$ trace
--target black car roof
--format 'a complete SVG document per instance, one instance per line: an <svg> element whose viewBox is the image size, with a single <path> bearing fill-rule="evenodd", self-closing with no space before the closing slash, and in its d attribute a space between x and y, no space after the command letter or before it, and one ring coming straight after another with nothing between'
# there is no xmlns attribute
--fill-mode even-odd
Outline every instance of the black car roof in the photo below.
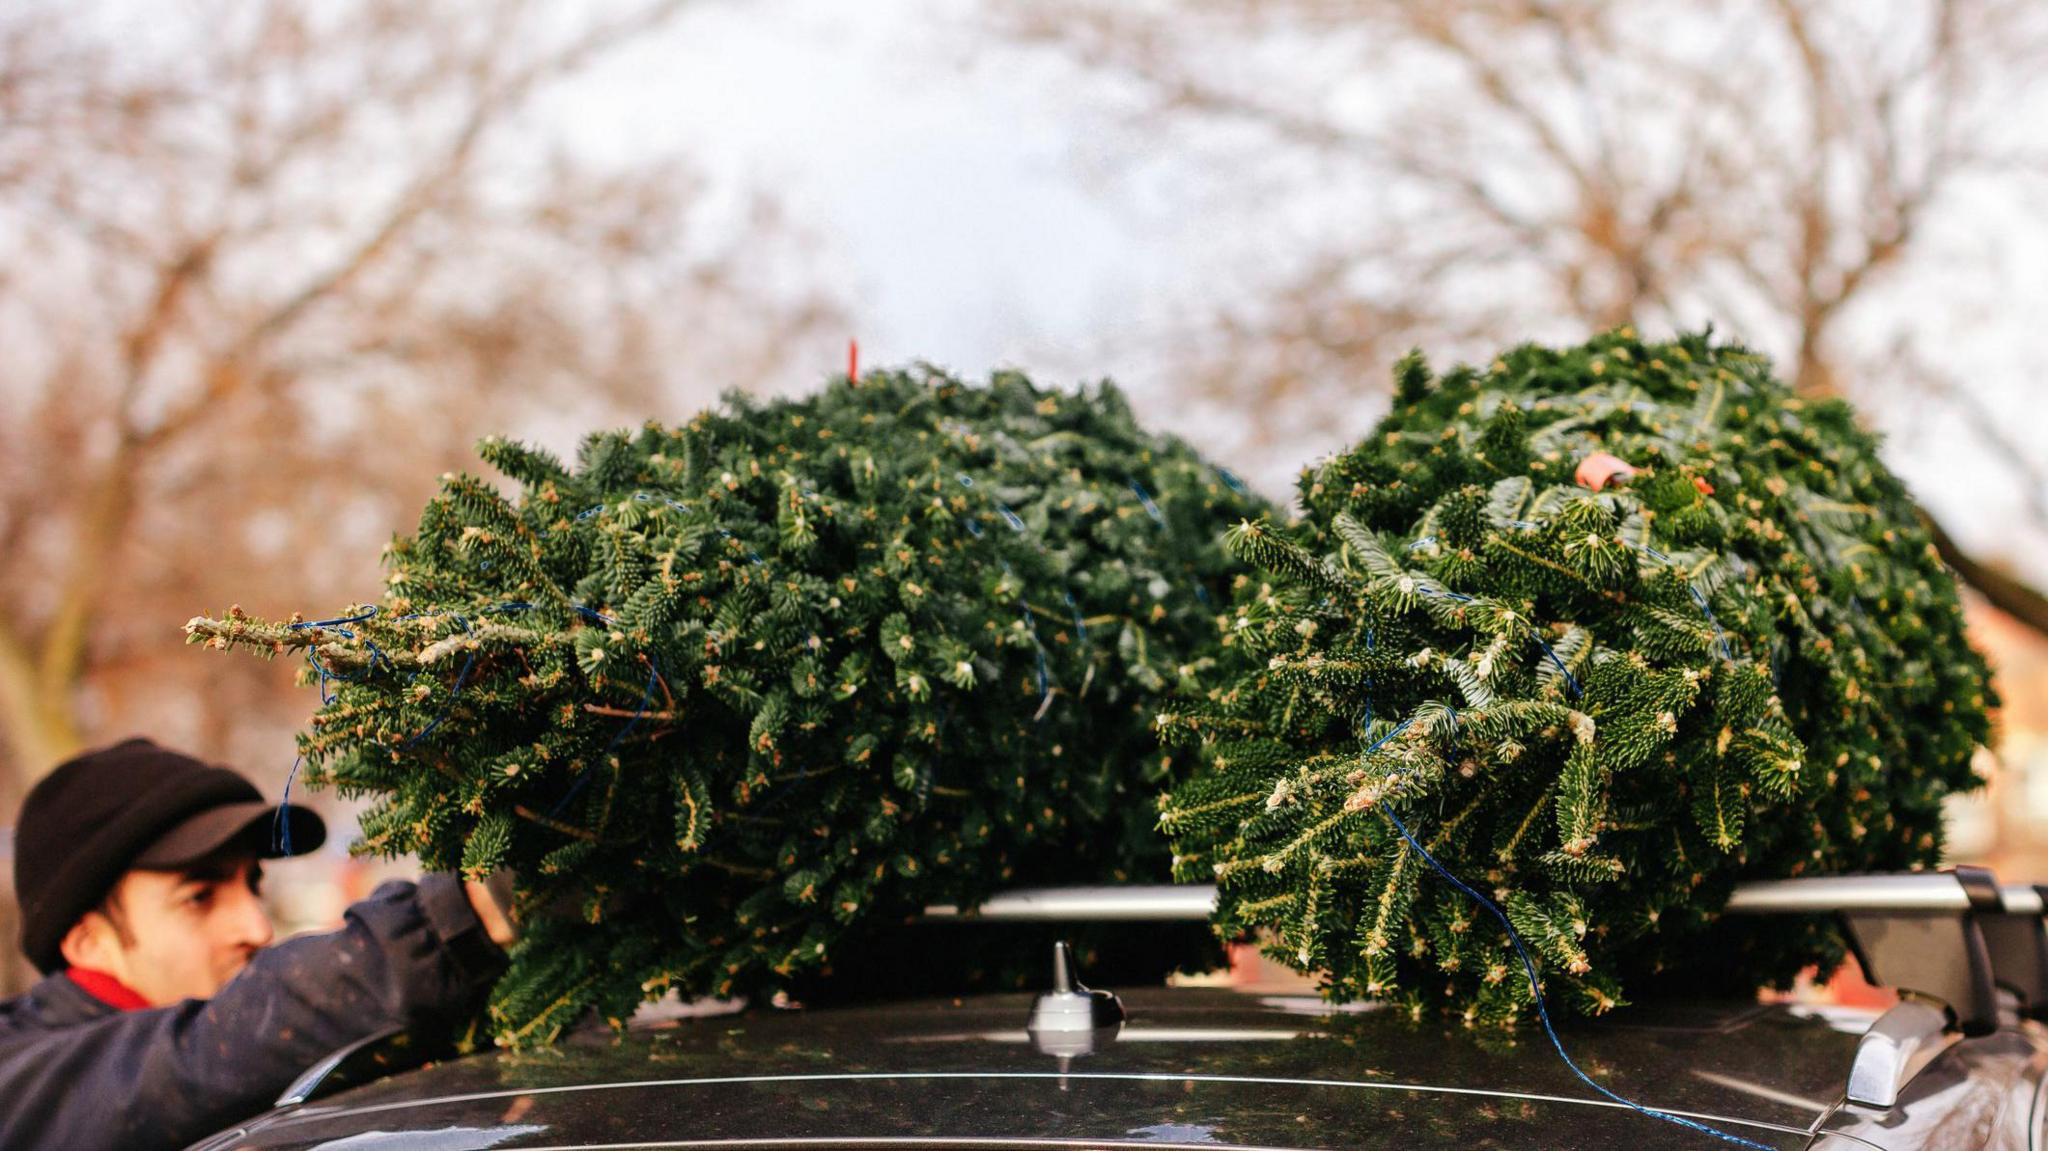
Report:
<svg viewBox="0 0 2048 1151"><path fill-rule="evenodd" d="M1563 1066L1541 1033L1470 1029L1442 1019L1411 1020L1389 1009L1334 1010L1312 997L1259 995L1214 988L1148 988L1123 994L1130 1018L1119 1035L1091 1053L1062 1058L1042 1052L1025 1030L1032 997L1020 995L689 1018L577 1037L557 1049L457 1059L257 1119L234 1146L265 1149L400 1146L448 1151L493 1148L768 1146L1258 1146L1262 1147L1713 1146L1713 1138L1631 1112L1598 1097ZM1802 1146L1825 1110L1840 1100L1865 1013L1845 1021L1782 1006L1694 1005L1629 1009L1610 1021L1571 1027L1564 1039L1583 1068L1614 1090L1650 1106L1701 1118L1768 1145Z"/></svg>

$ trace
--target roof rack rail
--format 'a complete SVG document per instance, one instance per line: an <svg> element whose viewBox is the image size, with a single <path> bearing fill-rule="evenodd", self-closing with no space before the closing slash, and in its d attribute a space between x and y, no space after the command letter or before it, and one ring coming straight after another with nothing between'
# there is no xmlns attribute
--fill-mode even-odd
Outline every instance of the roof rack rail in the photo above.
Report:
<svg viewBox="0 0 2048 1151"><path fill-rule="evenodd" d="M1739 884L1725 910L1741 915L1812 914L1835 915L1870 980L1939 1002L1964 1035L1980 1035L1997 1029L2000 987L2012 992L2024 1013L2048 1020L2048 930L2043 929L2048 887L2001 885L1987 868L1962 865L1945 871L1817 876ZM1000 893L970 911L949 905L927 907L923 919L992 922L1142 922L1207 920L1217 895L1211 885L1133 885L1018 889Z"/></svg>
<svg viewBox="0 0 2048 1151"><path fill-rule="evenodd" d="M1213 885L1166 885L1080 886L1014 889L996 894L973 909L964 910L954 905L927 906L921 917L926 920L964 920L984 922L1116 922L1207 921L1216 906L1216 890Z"/></svg>

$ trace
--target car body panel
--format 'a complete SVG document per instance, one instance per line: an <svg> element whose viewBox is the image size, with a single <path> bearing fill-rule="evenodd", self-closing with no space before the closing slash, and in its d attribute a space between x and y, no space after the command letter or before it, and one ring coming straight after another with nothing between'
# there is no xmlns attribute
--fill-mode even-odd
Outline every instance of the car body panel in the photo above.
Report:
<svg viewBox="0 0 2048 1151"><path fill-rule="evenodd" d="M1335 1010L1311 997L1259 996L1212 988L1148 988L1124 994L1129 1021L1087 1054L1049 1055L1024 1031L1032 997L1011 995L813 1010L761 1010L577 1036L557 1049L462 1058L268 1114L213 1146L298 1151L405 1147L452 1151L486 1148L769 1146L1217 1146L1305 1148L1570 1146L1590 1149L1718 1145L1714 1138L1611 1104L1573 1076L1538 1029L1504 1033L1380 1010ZM1805 1147L1821 1124L1838 1114L1858 1025L1783 1008L1739 1004L1633 1009L1613 1021L1574 1026L1564 1034L1570 1052L1602 1084L1645 1105L1685 1113L1772 1147ZM1861 1136L1846 1124L1836 1135L1847 1145Z"/></svg>
<svg viewBox="0 0 2048 1151"><path fill-rule="evenodd" d="M2009 1019L1998 1033L1955 1043L1911 1080L1894 1107L1881 1110L1845 1102L1822 1121L1820 1131L1828 1137L1843 1136L1887 1148L1923 1148L1932 1151L1995 1149L2014 1151L2041 1147L2042 1095L2048 1084L2048 1030L2037 1023ZM1835 1146L1824 1140L1817 1146Z"/></svg>

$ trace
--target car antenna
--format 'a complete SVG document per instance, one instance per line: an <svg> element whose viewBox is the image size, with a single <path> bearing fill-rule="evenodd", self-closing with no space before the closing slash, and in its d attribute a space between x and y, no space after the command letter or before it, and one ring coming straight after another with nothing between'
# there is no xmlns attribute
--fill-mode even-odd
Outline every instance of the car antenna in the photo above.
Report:
<svg viewBox="0 0 2048 1151"><path fill-rule="evenodd" d="M1054 944L1052 989L1036 997L1027 1029L1037 1050L1057 1058L1062 1076L1061 1089L1067 1089L1064 1077L1074 1058L1090 1054L1115 1039L1127 1015L1118 997L1109 991L1090 989L1078 980L1078 966L1069 943L1062 939Z"/></svg>

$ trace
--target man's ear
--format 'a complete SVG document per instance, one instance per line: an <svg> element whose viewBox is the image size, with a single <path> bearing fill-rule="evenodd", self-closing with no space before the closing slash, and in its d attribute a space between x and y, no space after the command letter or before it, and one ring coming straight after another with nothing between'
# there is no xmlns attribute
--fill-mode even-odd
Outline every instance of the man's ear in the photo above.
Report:
<svg viewBox="0 0 2048 1151"><path fill-rule="evenodd" d="M132 871L122 876L97 906L85 912L60 941L60 954L67 965L95 970L120 977L126 977L128 952L135 945L125 921L126 889L133 875Z"/></svg>
<svg viewBox="0 0 2048 1151"><path fill-rule="evenodd" d="M61 955L68 966L101 971L111 973L117 962L119 940L113 925L98 909L87 911L71 928L60 942Z"/></svg>

